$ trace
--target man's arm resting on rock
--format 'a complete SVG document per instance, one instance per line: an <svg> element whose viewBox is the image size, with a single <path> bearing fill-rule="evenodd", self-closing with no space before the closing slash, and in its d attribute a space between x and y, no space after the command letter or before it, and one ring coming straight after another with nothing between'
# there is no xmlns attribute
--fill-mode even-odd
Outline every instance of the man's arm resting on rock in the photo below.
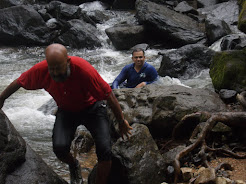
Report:
<svg viewBox="0 0 246 184"><path fill-rule="evenodd" d="M124 114L123 116L122 110L118 101L113 92L112 91L107 100L107 101L116 118L119 123L119 126L121 137L124 138L123 135L126 135L129 139L129 134L131 134L130 130L133 128L131 127L126 119L124 119Z"/></svg>
<svg viewBox="0 0 246 184"><path fill-rule="evenodd" d="M0 109L2 108L5 100L14 93L21 87L20 85L17 81L17 79L15 80L8 86L7 87L0 95Z"/></svg>
<svg viewBox="0 0 246 184"><path fill-rule="evenodd" d="M113 82L112 85L112 89L119 89L119 86L126 80L127 70L127 66L125 66L120 73Z"/></svg>
<svg viewBox="0 0 246 184"><path fill-rule="evenodd" d="M146 82L142 82L135 87L136 88L140 88L148 84Z"/></svg>

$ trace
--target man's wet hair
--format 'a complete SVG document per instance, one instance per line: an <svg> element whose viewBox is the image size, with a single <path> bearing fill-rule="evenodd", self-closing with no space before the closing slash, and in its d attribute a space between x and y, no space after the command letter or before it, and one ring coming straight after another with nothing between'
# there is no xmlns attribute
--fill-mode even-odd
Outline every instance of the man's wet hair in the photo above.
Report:
<svg viewBox="0 0 246 184"><path fill-rule="evenodd" d="M144 56L145 54L145 53L143 49L141 48L137 48L132 51L132 56L134 52L138 52L142 51Z"/></svg>

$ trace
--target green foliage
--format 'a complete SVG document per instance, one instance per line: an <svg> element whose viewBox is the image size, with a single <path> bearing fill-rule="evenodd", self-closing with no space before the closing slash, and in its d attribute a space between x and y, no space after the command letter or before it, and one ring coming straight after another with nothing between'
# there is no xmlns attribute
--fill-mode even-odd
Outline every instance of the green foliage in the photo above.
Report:
<svg viewBox="0 0 246 184"><path fill-rule="evenodd" d="M246 89L246 49L239 51L228 51L220 52L216 53L213 59L212 63L210 67L210 74L214 87L216 90L225 89L232 89L237 91L241 91L245 89Z"/></svg>

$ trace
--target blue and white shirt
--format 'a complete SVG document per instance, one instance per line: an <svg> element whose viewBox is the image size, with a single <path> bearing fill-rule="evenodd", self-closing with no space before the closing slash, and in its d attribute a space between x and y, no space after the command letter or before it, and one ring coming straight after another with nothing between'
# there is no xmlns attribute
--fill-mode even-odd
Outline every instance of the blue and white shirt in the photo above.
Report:
<svg viewBox="0 0 246 184"><path fill-rule="evenodd" d="M146 82L146 84L148 84L152 83L158 79L158 74L155 68L151 65L145 62L143 66L139 72L136 72L136 70L134 68L135 63L129 64L124 67L120 73L113 82L112 85L112 89L118 89L121 84L124 83L124 87L129 88L134 88L139 84L142 82Z"/></svg>

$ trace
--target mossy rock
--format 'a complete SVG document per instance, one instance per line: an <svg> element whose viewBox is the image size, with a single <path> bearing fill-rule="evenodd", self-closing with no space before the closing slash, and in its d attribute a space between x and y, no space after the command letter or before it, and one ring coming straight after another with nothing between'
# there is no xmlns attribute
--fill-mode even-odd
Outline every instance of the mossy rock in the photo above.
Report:
<svg viewBox="0 0 246 184"><path fill-rule="evenodd" d="M238 22L238 29L245 33L246 33L246 1L244 0L240 0L239 3L241 9Z"/></svg>
<svg viewBox="0 0 246 184"><path fill-rule="evenodd" d="M230 89L235 90L239 92L246 90L246 49L242 49L244 50L225 51L216 53L212 60L212 63L210 67L210 76L212 80L215 90L219 91L221 89Z"/></svg>
<svg viewBox="0 0 246 184"><path fill-rule="evenodd" d="M246 0L238 0L238 5L239 3L240 8L242 8L244 2L246 2Z"/></svg>

